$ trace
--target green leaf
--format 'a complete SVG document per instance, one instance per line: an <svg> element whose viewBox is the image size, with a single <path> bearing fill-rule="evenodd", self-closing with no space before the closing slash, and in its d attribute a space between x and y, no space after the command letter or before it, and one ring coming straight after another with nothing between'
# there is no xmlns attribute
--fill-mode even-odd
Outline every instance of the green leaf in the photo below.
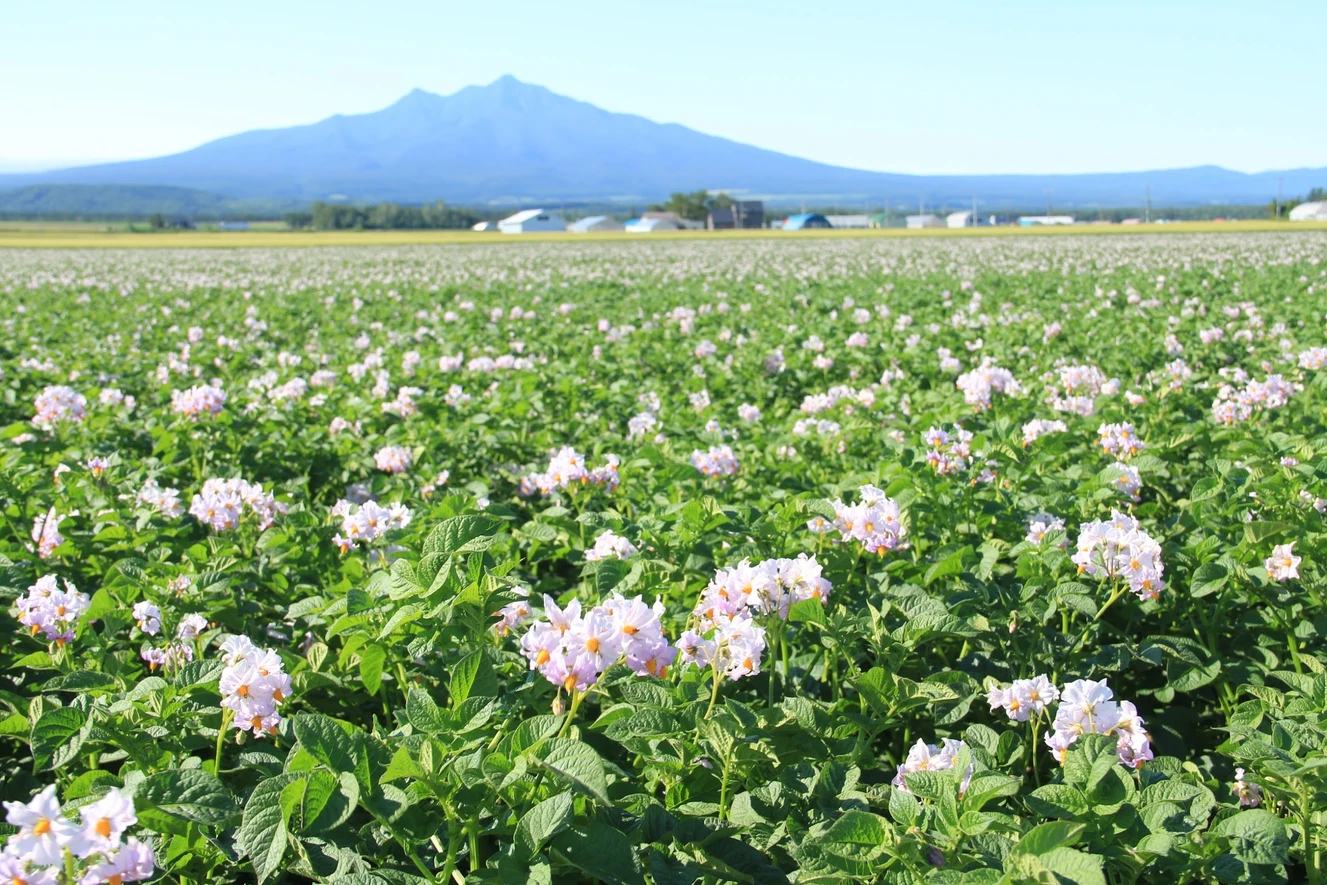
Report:
<svg viewBox="0 0 1327 885"><path fill-rule="evenodd" d="M469 698L473 693L477 696L492 696L496 694L496 683L482 651L476 650L467 655L452 667L449 689L453 707L457 707ZM481 679L481 671L486 678Z"/></svg>
<svg viewBox="0 0 1327 885"><path fill-rule="evenodd" d="M359 671L362 684L371 696L376 695L380 689L384 664L386 657L386 651L382 646L375 644L369 644L360 651Z"/></svg>
<svg viewBox="0 0 1327 885"><path fill-rule="evenodd" d="M1284 864L1289 862L1290 834L1283 819L1263 809L1248 809L1222 821L1218 828L1220 834L1230 838L1231 853L1239 859L1251 864Z"/></svg>
<svg viewBox="0 0 1327 885"><path fill-rule="evenodd" d="M228 788L215 776L200 769L163 771L149 776L136 788L135 799L141 803L147 803L166 814L207 826L220 826L231 820L240 810Z"/></svg>
<svg viewBox="0 0 1327 885"><path fill-rule="evenodd" d="M544 800L536 805L519 820L515 835L515 842L524 849L526 857L534 857L547 841L573 824L574 820L574 794L570 792L563 792Z"/></svg>
<svg viewBox="0 0 1327 885"><path fill-rule="evenodd" d="M1014 854L1044 855L1056 849L1072 846L1086 829L1084 824L1067 821L1051 821L1034 827L1022 836L1012 850Z"/></svg>
<svg viewBox="0 0 1327 885"><path fill-rule="evenodd" d="M410 690L407 698L406 713L407 719L414 728L431 735L439 734L449 729L452 724L450 719L423 689L415 688Z"/></svg>
<svg viewBox="0 0 1327 885"><path fill-rule="evenodd" d="M1210 595L1220 590L1226 583L1228 576L1227 567L1217 562L1209 562L1198 567L1195 571L1191 580L1190 587L1191 596L1198 598Z"/></svg>
<svg viewBox="0 0 1327 885"><path fill-rule="evenodd" d="M84 728L87 723L86 713L71 707L51 707L44 710L38 720L33 724L30 735L30 742L34 763L34 772L62 766L76 757L86 737Z"/></svg>
<svg viewBox="0 0 1327 885"><path fill-rule="evenodd" d="M304 773L286 773L266 779L258 784L245 805L241 824L236 835L236 844L241 853L250 860L260 885L270 879L279 871L288 843L287 812L282 803L282 795L285 788L305 777Z"/></svg>
<svg viewBox="0 0 1327 885"><path fill-rule="evenodd" d="M1090 803L1080 790L1067 784L1049 784L1036 789L1024 800L1031 810L1043 816L1067 819L1075 819L1087 814L1090 809Z"/></svg>
<svg viewBox="0 0 1327 885"><path fill-rule="evenodd" d="M492 544L495 535L502 525L500 521L491 517L474 515L462 515L445 520L437 525L426 538L423 547L423 552L450 555L484 550Z"/></svg>
<svg viewBox="0 0 1327 885"><path fill-rule="evenodd" d="M568 863L592 878L601 880L610 885L643 885L644 881L630 842L624 834L606 824L597 821L583 828L577 828L564 832L554 839L552 846L555 853Z"/></svg>
<svg viewBox="0 0 1327 885"><path fill-rule="evenodd" d="M63 676L54 678L42 686L42 691L62 691L81 692L102 690L114 687L118 684L114 678L106 674L88 670L77 670Z"/></svg>
<svg viewBox="0 0 1327 885"><path fill-rule="evenodd" d="M850 810L838 818L824 835L824 842L846 843L870 846L880 846L886 841L890 828L889 823L879 816L862 811Z"/></svg>
<svg viewBox="0 0 1327 885"><path fill-rule="evenodd" d="M605 805L611 804L608 797L603 761L597 752L587 744L571 738L551 738L540 747L536 761L579 790Z"/></svg>
<svg viewBox="0 0 1327 885"><path fill-rule="evenodd" d="M805 599L791 606L789 610L788 621L792 623L813 623L826 624L825 605L818 599Z"/></svg>
<svg viewBox="0 0 1327 885"><path fill-rule="evenodd" d="M301 713L293 718L292 727L301 746L321 763L336 773L348 772L353 773L356 768L356 749L352 738L335 720L321 714Z"/></svg>

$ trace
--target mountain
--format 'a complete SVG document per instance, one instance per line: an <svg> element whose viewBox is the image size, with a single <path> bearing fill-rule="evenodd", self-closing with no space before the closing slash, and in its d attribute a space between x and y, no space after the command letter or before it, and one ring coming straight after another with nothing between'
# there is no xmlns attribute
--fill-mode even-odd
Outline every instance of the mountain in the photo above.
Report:
<svg viewBox="0 0 1327 885"><path fill-rule="evenodd" d="M239 217L249 214L272 214L299 207L297 202L262 199L238 199L188 188L152 185L39 184L0 192L0 216L49 216L144 217L157 213L170 217L201 219Z"/></svg>
<svg viewBox="0 0 1327 885"><path fill-rule="evenodd" d="M336 116L308 125L240 133L170 156L21 175L0 175L0 189L42 184L151 185L189 188L230 197L304 202L321 199L415 203L442 198L454 203L617 201L637 204L675 191L717 187L769 198L885 202L898 206L964 206L975 196L986 209L1042 206L1049 188L1054 208L1139 206L1149 186L1154 205L1178 206L1211 203L1261 203L1275 197L1279 178L1287 197L1327 183L1327 168L1245 174L1213 166L1143 172L1055 175L922 176L864 171L822 164L633 115L609 112L505 75L487 86L470 86L446 97L416 89L380 112Z"/></svg>

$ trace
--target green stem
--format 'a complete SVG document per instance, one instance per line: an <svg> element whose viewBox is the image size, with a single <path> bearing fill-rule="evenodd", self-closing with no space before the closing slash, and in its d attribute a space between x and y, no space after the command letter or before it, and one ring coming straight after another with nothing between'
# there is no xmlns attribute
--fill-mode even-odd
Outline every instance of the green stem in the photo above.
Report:
<svg viewBox="0 0 1327 885"><path fill-rule="evenodd" d="M444 884L450 882L456 867L456 860L459 825L449 809L448 814L448 846L443 871L440 878ZM430 881L438 881L430 875Z"/></svg>
<svg viewBox="0 0 1327 885"><path fill-rule="evenodd" d="M215 777L219 777L222 759L224 738L233 719L234 712L228 708L223 708L222 717L218 733L216 742L213 773Z"/></svg>
<svg viewBox="0 0 1327 885"><path fill-rule="evenodd" d="M571 703L566 715L566 718L557 736L562 737L566 735L569 730L577 710L585 694L572 689L571 694Z"/></svg>
<svg viewBox="0 0 1327 885"><path fill-rule="evenodd" d="M1092 628L1117 601L1123 596L1127 589L1124 585L1120 585L1116 589L1106 603L1096 614L1086 627L1072 651L1075 653L1082 649L1087 640Z"/></svg>
<svg viewBox="0 0 1327 885"><path fill-rule="evenodd" d="M710 701L705 714L704 718L708 720L714 708L719 693L720 681L720 677L716 662L711 662L711 668L713 676L712 683L712 691Z"/></svg>

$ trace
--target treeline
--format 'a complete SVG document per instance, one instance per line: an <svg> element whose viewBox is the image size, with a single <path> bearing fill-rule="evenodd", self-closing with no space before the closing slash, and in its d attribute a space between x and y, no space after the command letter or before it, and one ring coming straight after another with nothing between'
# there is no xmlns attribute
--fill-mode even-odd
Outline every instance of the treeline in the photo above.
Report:
<svg viewBox="0 0 1327 885"><path fill-rule="evenodd" d="M406 206L385 202L371 206L331 204L320 201L314 203L309 211L290 212L283 217L290 229L343 230L379 229L384 230L462 229L469 228L484 218L471 210L449 207L442 200L418 206Z"/></svg>

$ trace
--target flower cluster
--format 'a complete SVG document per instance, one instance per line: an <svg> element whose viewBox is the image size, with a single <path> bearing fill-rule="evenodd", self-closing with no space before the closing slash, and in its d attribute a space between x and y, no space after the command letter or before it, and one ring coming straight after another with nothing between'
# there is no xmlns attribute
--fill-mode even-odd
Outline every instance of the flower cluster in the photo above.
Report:
<svg viewBox="0 0 1327 885"><path fill-rule="evenodd" d="M694 450L690 458L690 463L703 474L708 477L727 476L736 474L740 465L738 459L728 444L709 447L708 451Z"/></svg>
<svg viewBox="0 0 1327 885"><path fill-rule="evenodd" d="M830 503L836 513L832 526L820 527L814 519L808 527L815 531L828 531L831 527L838 530L843 541L854 540L862 544L867 552L883 555L887 552L905 547L906 527L902 524L900 506L879 488L868 484L859 488L859 504L847 505L839 498Z"/></svg>
<svg viewBox="0 0 1327 885"><path fill-rule="evenodd" d="M605 454L605 464L592 469L588 467L586 458L569 446L564 446L551 457L547 470L542 473L532 473L521 478L519 492L523 496L531 496L537 491L546 497L559 489L567 489L587 485L603 485L608 492L614 491L620 483L618 468L621 460L614 454Z"/></svg>
<svg viewBox="0 0 1327 885"><path fill-rule="evenodd" d="M605 602L584 613L579 600L573 600L563 609L549 596L544 596L544 618L533 623L521 639L521 647L533 670L537 670L551 683L569 692L583 692L596 682L603 672L623 658L635 674L662 677L677 655L662 632L663 603L657 600L653 607L646 605L639 596L629 599L615 593Z"/></svg>
<svg viewBox="0 0 1327 885"><path fill-rule="evenodd" d="M955 386L964 393L965 402L981 410L990 409L993 392L1016 397L1022 390L1021 385L1009 370L998 367L987 357L978 367L959 376Z"/></svg>
<svg viewBox="0 0 1327 885"><path fill-rule="evenodd" d="M1008 718L1022 722L1041 714L1049 704L1059 699L1059 691L1045 675L1038 675L1031 678L1015 680L1009 687L994 686L988 691L987 700L992 711L1003 708Z"/></svg>
<svg viewBox="0 0 1327 885"><path fill-rule="evenodd" d="M146 599L133 605L132 615L137 626L142 632L150 636L156 636L161 630L161 613L159 607Z"/></svg>
<svg viewBox="0 0 1327 885"><path fill-rule="evenodd" d="M179 518L183 511L179 496L179 490L174 488L162 488L155 479L147 479L135 495L135 501L137 505L155 509L163 516L169 519Z"/></svg>
<svg viewBox="0 0 1327 885"><path fill-rule="evenodd" d="M1242 387L1222 384L1212 405L1213 418L1219 423L1231 425L1249 420L1255 413L1284 407L1295 391L1294 386L1279 375L1274 374L1261 381L1250 379Z"/></svg>
<svg viewBox="0 0 1327 885"><path fill-rule="evenodd" d="M234 714L233 726L242 731L250 731L256 738L265 734L275 734L281 722L281 717L277 709L291 693L291 679L284 672L282 660L275 651L256 647L245 635L230 636L221 646L225 666L220 677L221 706Z"/></svg>
<svg viewBox="0 0 1327 885"><path fill-rule="evenodd" d="M388 508L370 500L356 505L342 498L332 507L332 515L342 519L341 532L333 536L333 541L343 553L356 548L361 544L371 544L383 537L388 531L407 527L412 519L412 512L400 503L393 503Z"/></svg>
<svg viewBox="0 0 1327 885"><path fill-rule="evenodd" d="M39 558L46 559L63 543L64 539L59 530L59 526L66 516L57 513L53 506L47 512L34 517L31 538L35 545Z"/></svg>
<svg viewBox="0 0 1327 885"><path fill-rule="evenodd" d="M1313 346L1297 355L1297 363L1300 368L1312 370L1317 370L1327 366L1327 348L1317 346Z"/></svg>
<svg viewBox="0 0 1327 885"><path fill-rule="evenodd" d="M140 657L149 665L150 671L155 671L157 667L173 670L186 663L192 661L194 657L193 648L188 644L181 642L174 642L162 648L144 647L140 653Z"/></svg>
<svg viewBox="0 0 1327 885"><path fill-rule="evenodd" d="M1025 540L1030 543L1041 545L1048 534L1055 532L1062 532L1066 529L1064 520L1049 514L1036 514L1029 519L1028 528Z"/></svg>
<svg viewBox="0 0 1327 885"><path fill-rule="evenodd" d="M629 540L616 534L611 530L607 530L596 538L594 546L585 552L585 560L590 561L598 561L608 559L614 559L625 560L636 554L639 550Z"/></svg>
<svg viewBox="0 0 1327 885"><path fill-rule="evenodd" d="M1104 680L1078 680L1067 684L1060 693L1059 703L1050 733L1046 735L1045 742L1062 765L1065 761L1068 749L1086 734L1110 735L1117 738L1117 756L1121 764L1137 769L1153 757L1149 736L1144 729L1144 722L1130 701L1114 702L1112 691Z"/></svg>
<svg viewBox="0 0 1327 885"><path fill-rule="evenodd" d="M906 776L921 771L945 771L953 769L959 753L968 747L963 741L945 737L940 745L929 745L920 739L910 750L905 760L898 768L891 785L906 793L910 793L906 783ZM964 775L959 792L965 792L971 780L973 769L971 763Z"/></svg>
<svg viewBox="0 0 1327 885"><path fill-rule="evenodd" d="M1241 767L1235 769L1236 778L1232 786L1232 790L1235 794L1241 808L1256 808L1262 804L1262 788L1258 784L1250 783L1245 780L1245 770Z"/></svg>
<svg viewBox="0 0 1327 885"><path fill-rule="evenodd" d="M406 447L393 445L384 447L378 450L374 456L376 467L380 470L389 474L396 475L404 474L413 466L413 455L410 449Z"/></svg>
<svg viewBox="0 0 1327 885"><path fill-rule="evenodd" d="M1022 428L1023 440L1023 445L1027 446L1044 435L1067 432L1067 425L1062 420L1035 419L1024 424Z"/></svg>
<svg viewBox="0 0 1327 885"><path fill-rule="evenodd" d="M1048 404L1056 411L1071 412L1085 417L1095 413L1095 398L1100 395L1113 395L1119 392L1120 381L1116 378L1109 378L1097 367L1090 365L1066 365L1058 368L1057 372L1044 375Z"/></svg>
<svg viewBox="0 0 1327 885"><path fill-rule="evenodd" d="M1076 551L1072 558L1080 573L1099 578L1122 578L1128 581L1130 589L1142 600L1157 599L1164 586L1160 545L1140 528L1137 520L1115 510L1110 521L1094 521L1081 526Z"/></svg>
<svg viewBox="0 0 1327 885"><path fill-rule="evenodd" d="M0 878L15 885L120 885L150 878L155 873L155 857L151 847L131 837L125 838L126 831L138 822L132 800L112 786L101 798L80 807L78 824L63 816L55 785L49 785L28 802L5 802L6 822L18 829L10 837L0 858ZM62 876L67 872L73 872L69 879Z"/></svg>
<svg viewBox="0 0 1327 885"><path fill-rule="evenodd" d="M1146 445L1139 439L1132 424L1128 423L1122 423L1114 424L1104 423L1099 426L1098 431L1099 438L1098 443L1103 450L1109 454L1128 458L1138 454Z"/></svg>
<svg viewBox="0 0 1327 885"><path fill-rule="evenodd" d="M193 496L190 507L190 514L216 531L226 531L237 527L245 506L258 517L259 530L265 530L273 524L278 513L285 512L285 506L277 503L272 495L264 492L260 483L250 483L242 478L220 479L213 478L206 481L199 494Z"/></svg>
<svg viewBox="0 0 1327 885"><path fill-rule="evenodd" d="M1111 469L1116 471L1120 474L1113 480L1114 487L1124 496L1135 502L1139 502L1142 485L1141 475L1137 468L1122 462L1117 461L1110 465Z"/></svg>
<svg viewBox="0 0 1327 885"><path fill-rule="evenodd" d="M35 414L32 420L37 427L48 429L63 421L80 422L86 418L87 399L66 385L46 386L34 400Z"/></svg>
<svg viewBox="0 0 1327 885"><path fill-rule="evenodd" d="M200 385L181 391L171 391L171 407L173 412L195 419L207 414L215 415L221 412L227 397L225 391L219 387L208 385Z"/></svg>
<svg viewBox="0 0 1327 885"><path fill-rule="evenodd" d="M1293 555L1292 549L1295 542L1275 546L1271 556L1264 560L1264 566L1271 580L1282 582L1298 578L1298 567L1303 558Z"/></svg>
<svg viewBox="0 0 1327 885"><path fill-rule="evenodd" d="M43 632L46 640L62 644L74 639L76 622L89 607L90 600L87 594L81 592L67 579L63 580L64 589L60 590L55 575L45 575L28 588L28 594L16 601L19 622L28 627L33 635Z"/></svg>
<svg viewBox="0 0 1327 885"><path fill-rule="evenodd" d="M929 447L926 457L927 463L940 475L947 475L966 470L971 460L971 442L973 434L955 425L952 434L940 428L932 427L923 435L923 440Z"/></svg>

